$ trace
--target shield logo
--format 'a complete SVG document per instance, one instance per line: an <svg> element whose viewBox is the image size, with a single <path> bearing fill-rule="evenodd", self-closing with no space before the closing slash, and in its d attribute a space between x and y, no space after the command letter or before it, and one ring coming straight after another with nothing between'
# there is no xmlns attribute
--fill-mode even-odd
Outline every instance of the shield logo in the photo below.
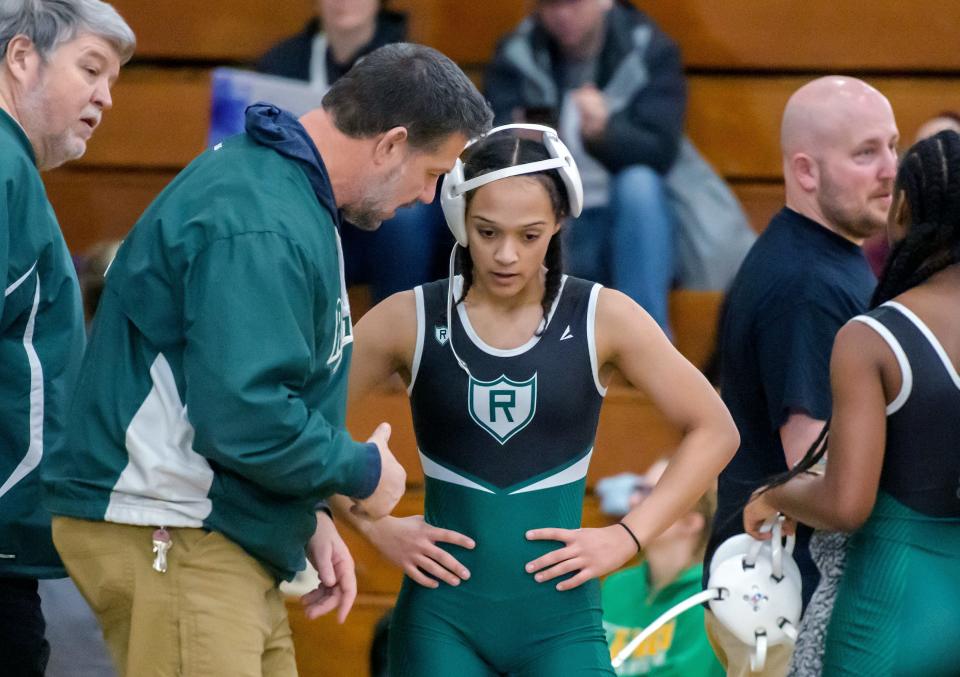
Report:
<svg viewBox="0 0 960 677"><path fill-rule="evenodd" d="M434 328L434 334L435 338L439 345L444 346L448 340L448 330L447 326L443 325L436 325Z"/></svg>
<svg viewBox="0 0 960 677"><path fill-rule="evenodd" d="M470 377L468 392L468 409L472 419L502 445L528 425L535 415L537 394L537 376L535 372L531 378L523 382L515 382L502 374L497 380L483 382Z"/></svg>

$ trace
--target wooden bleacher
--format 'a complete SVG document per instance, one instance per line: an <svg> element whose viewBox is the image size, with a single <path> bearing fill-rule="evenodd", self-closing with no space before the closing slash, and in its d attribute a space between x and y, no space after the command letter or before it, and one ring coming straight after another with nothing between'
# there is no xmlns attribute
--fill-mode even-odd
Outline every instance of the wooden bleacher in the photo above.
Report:
<svg viewBox="0 0 960 677"><path fill-rule="evenodd" d="M741 0L731 4L710 0L642 0L641 6L681 44L689 79L688 133L709 161L730 182L758 231L783 202L777 132L783 105L797 86L817 75L840 71L865 77L890 97L904 138L910 140L922 120L943 109L960 107L960 51L955 48L955 31L960 22L960 4L952 0L879 0L868 7L850 0ZM98 239L123 236L152 198L203 148L209 119L209 71L213 66L248 64L277 40L300 29L311 13L312 0L271 4L260 0L163 1L113 0L138 35L138 51L113 90L115 107L106 114L83 159L51 173L44 179L72 251L80 252ZM302 675L364 676L372 624L392 602L401 576L356 535L345 533L356 559L361 594L347 625L340 626L330 617L307 623L295 601L289 606ZM392 7L410 12L412 38L448 53L479 83L497 38L520 20L530 4L509 0L475 3L458 0L392 0ZM589 485L603 475L642 468L675 445L680 433L667 425L643 396L621 385L612 388L604 406ZM422 506L422 480L404 394L384 391L350 413L349 428L362 438L383 418L394 423L392 446L408 470L411 488L396 514L412 514ZM719 294L675 292L670 301L678 348L696 364L703 365L712 348ZM585 525L602 524L595 500L589 496L585 504Z"/></svg>
<svg viewBox="0 0 960 677"><path fill-rule="evenodd" d="M681 43L689 73L688 132L714 166L730 180L758 231L780 204L781 189L777 131L783 104L795 87L816 74L841 71L863 75L890 96L904 137L909 139L924 118L960 100L960 54L951 48L953 28L960 22L960 4L949 0L925 0L920 4L886 0L871 5L869 11L851 0L745 0L735 3L713 3L706 0L644 0L643 7ZM297 31L308 18L312 2L287 2L283 12L259 0L211 0L207 2L120 0L114 3L138 33L139 50L115 87L115 109L107 114L84 159L50 174L47 186L72 248L79 251L100 238L122 236L151 196L204 147L209 107L208 71L213 65L249 63L277 39ZM451 0L394 0L393 6L410 12L413 38L439 48L463 65L479 81L497 37L523 17L526 3L506 0L472 4Z"/></svg>

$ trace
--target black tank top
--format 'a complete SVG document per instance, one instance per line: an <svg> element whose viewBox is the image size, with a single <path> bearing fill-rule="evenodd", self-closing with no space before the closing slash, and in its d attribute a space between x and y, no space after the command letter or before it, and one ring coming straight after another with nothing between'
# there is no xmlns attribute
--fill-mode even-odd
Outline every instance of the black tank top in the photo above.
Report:
<svg viewBox="0 0 960 677"><path fill-rule="evenodd" d="M410 397L416 438L428 476L451 471L497 493L524 487L579 460L589 463L585 455L592 449L604 390L598 382L594 334L595 307L600 285L566 276L552 309L546 331L516 349L502 350L485 345L471 328L464 306L453 306L451 327L447 327L447 280L442 280L416 288L419 334L411 378ZM451 336L458 356L466 363L470 376L459 366L449 346Z"/></svg>
<svg viewBox="0 0 960 677"><path fill-rule="evenodd" d="M896 302L888 302L868 313L854 318L876 330L896 355L902 377L901 391L887 407L887 434L880 489L916 511L934 517L960 517L960 377L935 335L910 309Z"/></svg>

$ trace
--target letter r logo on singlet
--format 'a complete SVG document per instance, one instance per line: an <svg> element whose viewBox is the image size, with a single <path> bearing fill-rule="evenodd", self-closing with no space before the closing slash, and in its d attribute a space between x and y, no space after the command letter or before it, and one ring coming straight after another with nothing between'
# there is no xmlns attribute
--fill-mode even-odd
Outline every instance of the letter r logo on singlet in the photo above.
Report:
<svg viewBox="0 0 960 677"><path fill-rule="evenodd" d="M511 411L516 405L516 393L512 390L490 390L489 393L490 398L489 407L492 417L493 422L497 422L497 410L502 410L507 421L514 422Z"/></svg>
<svg viewBox="0 0 960 677"><path fill-rule="evenodd" d="M528 425L535 415L537 391L537 376L535 372L531 378L523 382L513 381L503 375L492 381L479 381L471 377L468 390L468 407L471 418L502 445Z"/></svg>

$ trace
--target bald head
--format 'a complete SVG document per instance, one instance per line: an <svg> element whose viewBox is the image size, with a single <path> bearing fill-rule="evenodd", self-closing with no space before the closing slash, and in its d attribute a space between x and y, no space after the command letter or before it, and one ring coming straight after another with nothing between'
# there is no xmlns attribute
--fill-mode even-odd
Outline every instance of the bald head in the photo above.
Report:
<svg viewBox="0 0 960 677"><path fill-rule="evenodd" d="M854 241L859 243L884 225L890 203L896 167L898 132L890 103L879 91L859 79L830 75L807 83L791 96L784 111L781 130L781 142L787 207Z"/></svg>
<svg viewBox="0 0 960 677"><path fill-rule="evenodd" d="M781 146L785 159L798 151L815 155L818 149L835 143L856 128L862 125L865 117L887 116L893 120L892 109L886 97L873 87L859 79L840 76L828 76L811 81L800 88L790 97L784 111L781 127Z"/></svg>

